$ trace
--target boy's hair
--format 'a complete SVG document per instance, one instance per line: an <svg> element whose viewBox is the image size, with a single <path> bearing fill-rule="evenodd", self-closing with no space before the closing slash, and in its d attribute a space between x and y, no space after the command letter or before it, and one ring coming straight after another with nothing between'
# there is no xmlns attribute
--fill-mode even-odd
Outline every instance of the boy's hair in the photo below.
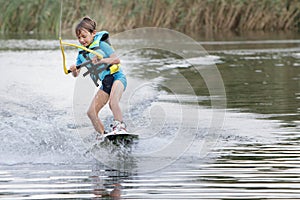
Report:
<svg viewBox="0 0 300 200"><path fill-rule="evenodd" d="M85 16L78 24L76 27L75 32L77 36L80 34L83 29L85 29L91 33L95 31L96 29L96 22L89 17L90 16Z"/></svg>

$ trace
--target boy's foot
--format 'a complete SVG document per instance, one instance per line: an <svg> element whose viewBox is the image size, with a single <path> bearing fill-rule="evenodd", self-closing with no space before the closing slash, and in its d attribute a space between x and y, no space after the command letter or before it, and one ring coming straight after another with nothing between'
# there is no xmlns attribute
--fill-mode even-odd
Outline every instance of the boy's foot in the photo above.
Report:
<svg viewBox="0 0 300 200"><path fill-rule="evenodd" d="M114 119L113 124L110 125L112 130L112 131L116 131L117 132L123 130L127 131L126 130L126 124L124 122L120 122L120 121L115 120Z"/></svg>
<svg viewBox="0 0 300 200"><path fill-rule="evenodd" d="M96 140L102 140L104 135L108 133L109 132L105 131L102 133L98 133L97 131L96 136Z"/></svg>

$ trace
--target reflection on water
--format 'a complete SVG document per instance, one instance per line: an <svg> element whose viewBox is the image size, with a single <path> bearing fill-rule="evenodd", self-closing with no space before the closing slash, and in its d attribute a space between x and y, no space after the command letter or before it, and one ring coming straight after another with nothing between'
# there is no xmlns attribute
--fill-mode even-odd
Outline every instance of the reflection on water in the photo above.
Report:
<svg viewBox="0 0 300 200"><path fill-rule="evenodd" d="M237 109L242 112L251 112L263 114L270 114L267 118L282 120L292 126L298 126L293 121L299 120L300 71L299 73L300 63L300 48L285 49L274 49L267 43L264 50L254 50L243 42L237 46L243 50L216 50L212 51L214 56L208 56L205 58L193 59L191 63L167 52L148 50L136 52L137 55L141 57L146 53L148 59L143 62L143 71L140 66L133 69L133 75L139 77L145 77L152 79L162 75L166 79L165 82L171 85L176 85L181 88L181 83L177 81L178 74L183 75L189 82L198 96L210 96L204 80L193 66L193 63L208 66L212 63L216 63L224 82L226 91L228 108ZM299 40L290 41L292 46L298 46L300 42ZM210 101L203 101L199 104L210 106ZM164 54L158 62L157 53ZM186 93L183 88L182 93Z"/></svg>
<svg viewBox="0 0 300 200"><path fill-rule="evenodd" d="M300 59L299 40L273 40L266 40L262 37L255 42L253 40L242 42L235 40L225 41L221 44L215 41L202 42L211 55L185 60L169 52L152 49L141 49L122 56L122 61L131 84L142 85L149 82L155 86L147 88L147 93L137 91L124 116L131 121L131 126L143 125L152 126L157 134L153 133L153 144L147 144L144 139L140 141L144 151L154 148L162 142L167 142L171 132L177 129L178 119L177 113L191 109L199 110L199 116L188 116L192 130L197 130L194 142L180 159L163 169L148 173L141 173L129 170L125 172L110 169L94 159L75 132L76 126L72 124L71 108L73 79L66 78L60 66L60 52L54 49L58 47L53 41L39 41L39 45L34 45L35 40L19 41L18 52L8 46L16 40L6 41L0 40L1 48L0 56L3 60L0 91L0 117L1 151L0 170L0 199L164 199L300 199L300 193L300 147L299 141ZM199 156L203 139L209 128L211 116L211 97L205 83L198 70L204 70L214 62L217 66L223 78L226 91L228 108L223 128L211 153L204 157ZM196 96L182 86L182 77L187 80ZM175 95L164 86L171 85L179 92ZM33 55L37 56L35 62L27 58ZM69 51L69 63L75 55ZM164 116L169 116L171 120L163 122ZM193 123L195 119L199 119L198 128ZM124 94L124 102L130 98ZM108 115L109 111L104 111L103 116ZM47 57L56 58L44 61ZM108 116L104 122L110 121ZM163 123L165 129L160 129ZM84 123L83 128L89 126Z"/></svg>
<svg viewBox="0 0 300 200"><path fill-rule="evenodd" d="M238 140L230 142L230 146L215 149L213 153L215 159L204 162L199 161L192 163L177 163L173 168L160 172L148 174L132 174L111 170L106 170L104 166L96 162L92 165L55 166L51 165L34 165L2 166L0 169L0 194L3 199L63 199L67 198L82 199L100 199L109 197L115 199L119 199L119 195L124 199L239 199L276 199L280 198L291 199L298 199L300 194L299 191L300 185L299 172L299 155L300 151L299 144L299 132L279 132L274 134L278 138L278 142L273 143L269 142L264 143Z"/></svg>
<svg viewBox="0 0 300 200"><path fill-rule="evenodd" d="M226 86L228 106L230 108L237 108L244 111L265 114L271 114L269 118L281 120L288 123L291 126L298 126L293 122L300 118L298 110L299 104L299 98L298 98L300 86L300 77L299 70L300 60L297 53L299 50L289 52L274 52L269 53L265 52L261 53L249 54L245 51L241 54L236 55L237 52L228 54L225 52L220 54L221 58L224 58L225 64L218 65Z"/></svg>
<svg viewBox="0 0 300 200"><path fill-rule="evenodd" d="M104 166L99 163L94 165L80 165L68 166L60 165L60 167L48 165L35 165L35 166L23 164L9 168L1 167L0 170L0 182L1 180L0 191L1 199L80 199L103 198L111 197L113 199L119 199L121 193L120 191L121 187L118 183L123 179L127 178L128 174L112 170L104 170Z"/></svg>

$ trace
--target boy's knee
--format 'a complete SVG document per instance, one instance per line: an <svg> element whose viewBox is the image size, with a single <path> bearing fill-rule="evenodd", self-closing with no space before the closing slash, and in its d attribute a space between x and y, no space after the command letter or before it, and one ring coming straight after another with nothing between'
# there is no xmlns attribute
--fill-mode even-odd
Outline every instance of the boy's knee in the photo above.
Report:
<svg viewBox="0 0 300 200"><path fill-rule="evenodd" d="M95 111L89 109L87 112L87 116L91 119L95 118L96 114Z"/></svg>
<svg viewBox="0 0 300 200"><path fill-rule="evenodd" d="M116 101L112 100L109 102L109 106L111 110L112 109L116 108L116 107L118 104Z"/></svg>

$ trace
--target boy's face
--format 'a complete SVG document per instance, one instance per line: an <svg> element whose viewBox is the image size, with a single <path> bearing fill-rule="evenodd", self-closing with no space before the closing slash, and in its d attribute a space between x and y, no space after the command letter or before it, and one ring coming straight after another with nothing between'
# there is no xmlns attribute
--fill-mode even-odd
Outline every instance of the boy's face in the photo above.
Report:
<svg viewBox="0 0 300 200"><path fill-rule="evenodd" d="M96 33L94 32L90 33L88 30L84 29L83 28L77 36L78 40L80 43L82 45L86 47L88 47L92 42Z"/></svg>

